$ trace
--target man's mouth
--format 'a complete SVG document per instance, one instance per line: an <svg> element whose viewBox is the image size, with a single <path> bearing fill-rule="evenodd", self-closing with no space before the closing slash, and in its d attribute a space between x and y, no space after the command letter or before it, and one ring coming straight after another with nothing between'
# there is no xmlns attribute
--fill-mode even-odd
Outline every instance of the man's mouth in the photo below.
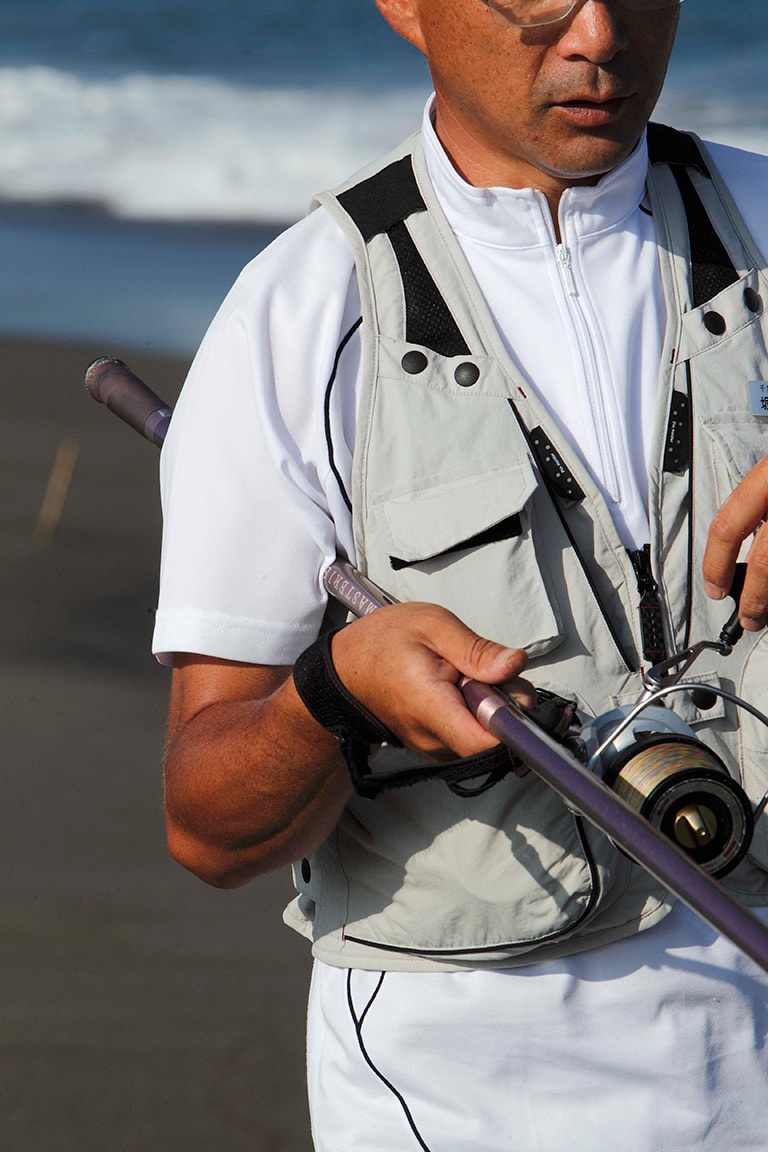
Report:
<svg viewBox="0 0 768 1152"><path fill-rule="evenodd" d="M623 95L600 98L588 96L578 97L566 100L558 101L554 106L562 110L568 115L586 124L595 125L607 123L616 118L626 106L628 97Z"/></svg>

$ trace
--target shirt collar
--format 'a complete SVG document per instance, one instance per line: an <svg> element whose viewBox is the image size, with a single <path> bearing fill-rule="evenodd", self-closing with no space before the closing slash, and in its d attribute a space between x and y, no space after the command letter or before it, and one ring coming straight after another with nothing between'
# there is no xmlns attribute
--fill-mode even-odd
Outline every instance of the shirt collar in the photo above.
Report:
<svg viewBox="0 0 768 1152"><path fill-rule="evenodd" d="M433 97L424 109L423 138L427 168L437 196L451 226L458 236L480 243L505 248L524 248L552 243L553 232L547 203L542 193L531 189L479 188L468 184L454 168L438 139L432 123ZM633 153L620 165L591 186L577 186L566 190L561 200L559 214L564 231L583 239L615 227L638 208L644 197L648 163L645 134Z"/></svg>

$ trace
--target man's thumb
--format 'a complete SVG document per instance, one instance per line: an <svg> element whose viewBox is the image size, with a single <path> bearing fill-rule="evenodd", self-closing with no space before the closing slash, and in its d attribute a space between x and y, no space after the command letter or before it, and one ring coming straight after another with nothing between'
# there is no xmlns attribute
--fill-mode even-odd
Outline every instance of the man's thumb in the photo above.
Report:
<svg viewBox="0 0 768 1152"><path fill-rule="evenodd" d="M486 683L493 684L500 683L512 679L521 673L527 664L527 656L524 650L517 648L510 648L472 633L467 638L466 659L461 661L460 671L467 677Z"/></svg>

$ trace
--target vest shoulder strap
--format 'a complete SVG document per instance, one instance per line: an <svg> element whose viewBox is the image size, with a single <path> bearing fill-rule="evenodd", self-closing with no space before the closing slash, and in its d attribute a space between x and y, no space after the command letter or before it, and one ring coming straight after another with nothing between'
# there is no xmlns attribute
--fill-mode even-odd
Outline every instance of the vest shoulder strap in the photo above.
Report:
<svg viewBox="0 0 768 1152"><path fill-rule="evenodd" d="M647 142L649 157L651 164L663 163L672 166L694 167L705 177L710 178L710 172L695 138L688 133L660 123L650 122L647 129Z"/></svg>
<svg viewBox="0 0 768 1152"><path fill-rule="evenodd" d="M411 156L407 154L338 195L338 202L354 223L366 244L382 233L387 236L398 264L403 286L405 305L405 334L407 342L429 348L440 355L451 357L470 354L470 349L456 321L416 246L404 221L409 217L427 209L415 176Z"/></svg>
<svg viewBox="0 0 768 1152"><path fill-rule="evenodd" d="M698 307L738 280L739 276L728 253L709 218L689 174L689 169L694 169L707 179L711 179L711 174L694 137L665 125L650 123L647 134L650 164L664 163L669 166L675 178L683 202L688 228L690 249L692 302L694 307Z"/></svg>
<svg viewBox="0 0 768 1152"><path fill-rule="evenodd" d="M355 225L366 245L378 235L386 235L393 249L402 278L405 306L407 342L429 348L444 356L468 355L470 350L449 308L415 244L405 223L409 216L428 210L415 177L411 155L407 154L338 194L338 202ZM668 165L674 174L684 206L690 242L693 306L698 307L738 279L738 274L697 193L689 172L692 168L707 180L712 177L695 137L663 124L650 123L647 134L650 163Z"/></svg>
<svg viewBox="0 0 768 1152"><path fill-rule="evenodd" d="M338 201L354 222L367 244L374 236L384 233L415 212L426 211L426 207L415 177L411 156L407 155L390 164L338 195Z"/></svg>

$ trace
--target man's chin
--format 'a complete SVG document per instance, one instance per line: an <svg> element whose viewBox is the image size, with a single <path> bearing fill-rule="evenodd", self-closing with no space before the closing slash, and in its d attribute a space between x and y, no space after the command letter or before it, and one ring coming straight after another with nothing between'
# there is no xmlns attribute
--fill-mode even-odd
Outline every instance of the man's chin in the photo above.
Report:
<svg viewBox="0 0 768 1152"><path fill-rule="evenodd" d="M561 149L558 154L558 162L544 169L550 175L567 183L595 183L603 176L617 167L629 157L637 146L640 136L636 136L631 143L621 140L613 140L597 137L581 138L569 149Z"/></svg>

